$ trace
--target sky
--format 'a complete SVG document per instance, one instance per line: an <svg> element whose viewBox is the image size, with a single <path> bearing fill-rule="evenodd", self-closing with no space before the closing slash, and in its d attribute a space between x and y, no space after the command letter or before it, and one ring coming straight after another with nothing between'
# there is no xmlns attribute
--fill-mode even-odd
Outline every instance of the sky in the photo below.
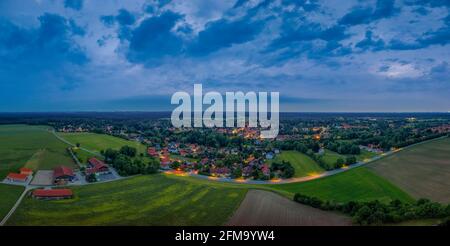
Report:
<svg viewBox="0 0 450 246"><path fill-rule="evenodd" d="M171 94L178 91L192 92L194 83L202 83L204 91L280 92L281 111L310 112L450 112L450 0L393 0L353 1L331 0L324 1L304 0L189 0L126 0L0 0L0 112L63 111L164 111L174 108L170 103Z"/></svg>

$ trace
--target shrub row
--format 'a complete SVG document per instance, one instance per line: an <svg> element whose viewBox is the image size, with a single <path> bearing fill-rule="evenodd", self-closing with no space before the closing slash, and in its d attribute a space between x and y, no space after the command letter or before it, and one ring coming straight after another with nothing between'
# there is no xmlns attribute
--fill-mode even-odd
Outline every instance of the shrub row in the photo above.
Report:
<svg viewBox="0 0 450 246"><path fill-rule="evenodd" d="M408 220L417 219L442 218L450 216L450 205L445 205L425 199L420 199L413 203L405 203L399 200L394 200L389 203L383 203L377 200L366 202L362 202L352 201L344 203L338 203L331 201L324 201L318 198L296 193L294 197L294 201L317 208L324 210L330 210L339 211L348 214L352 217L354 223L361 225L379 225L385 223L395 223Z"/></svg>

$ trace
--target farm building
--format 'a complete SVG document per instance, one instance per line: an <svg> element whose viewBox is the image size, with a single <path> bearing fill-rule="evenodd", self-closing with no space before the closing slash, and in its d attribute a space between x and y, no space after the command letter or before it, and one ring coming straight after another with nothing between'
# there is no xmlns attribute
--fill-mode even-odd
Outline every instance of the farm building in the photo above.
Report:
<svg viewBox="0 0 450 246"><path fill-rule="evenodd" d="M93 157L88 160L88 167L86 170L86 174L105 174L110 173L109 167L102 161L97 159Z"/></svg>
<svg viewBox="0 0 450 246"><path fill-rule="evenodd" d="M73 193L72 190L68 189L38 189L33 191L32 196L33 198L40 199L51 200L68 199L73 197Z"/></svg>
<svg viewBox="0 0 450 246"><path fill-rule="evenodd" d="M68 182L72 182L76 177L76 176L71 168L64 166L61 166L54 168L53 177L54 183L60 184L64 184Z"/></svg>
<svg viewBox="0 0 450 246"><path fill-rule="evenodd" d="M13 182L20 182L24 183L28 181L29 175L16 173L9 173L7 177L6 178L8 181Z"/></svg>
<svg viewBox="0 0 450 246"><path fill-rule="evenodd" d="M21 168L20 170L20 174L28 175L32 175L33 174L33 170L29 168Z"/></svg>

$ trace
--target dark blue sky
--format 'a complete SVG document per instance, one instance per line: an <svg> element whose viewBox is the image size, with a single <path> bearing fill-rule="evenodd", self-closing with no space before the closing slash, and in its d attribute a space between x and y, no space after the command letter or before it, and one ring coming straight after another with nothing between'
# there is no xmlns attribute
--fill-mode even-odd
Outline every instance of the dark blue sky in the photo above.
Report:
<svg viewBox="0 0 450 246"><path fill-rule="evenodd" d="M370 1L256 0L252 1L230 0L151 1L139 0L124 1L88 0L0 0L0 111L169 110L171 93L182 90L192 91L194 83L202 83L205 91L279 91L283 111L384 111L450 111L450 0L379 0Z"/></svg>

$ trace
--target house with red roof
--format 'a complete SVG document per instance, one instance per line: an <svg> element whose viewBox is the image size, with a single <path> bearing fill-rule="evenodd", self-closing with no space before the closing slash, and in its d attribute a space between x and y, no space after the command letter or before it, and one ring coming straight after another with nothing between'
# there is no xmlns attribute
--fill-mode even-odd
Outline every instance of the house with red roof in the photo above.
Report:
<svg viewBox="0 0 450 246"><path fill-rule="evenodd" d="M37 189L33 191L32 196L34 198L39 199L50 200L69 199L73 197L73 193L71 189Z"/></svg>
<svg viewBox="0 0 450 246"><path fill-rule="evenodd" d="M33 174L33 170L32 169L23 167L24 168L20 168L20 174L31 175Z"/></svg>
<svg viewBox="0 0 450 246"><path fill-rule="evenodd" d="M169 156L170 155L163 155L160 159L160 165L162 169L169 169L172 162Z"/></svg>
<svg viewBox="0 0 450 246"><path fill-rule="evenodd" d="M53 179L55 184L65 184L68 182L72 182L76 177L76 176L71 168L64 166L60 166L55 168L54 167Z"/></svg>
<svg viewBox="0 0 450 246"><path fill-rule="evenodd" d="M152 157L157 157L159 155L157 151L155 150L157 149L153 147L149 147L147 151L148 155Z"/></svg>
<svg viewBox="0 0 450 246"><path fill-rule="evenodd" d="M31 175L16 173L9 173L6 179L11 182L16 182L23 183L27 182L30 176Z"/></svg>
<svg viewBox="0 0 450 246"><path fill-rule="evenodd" d="M86 174L105 174L110 173L109 167L102 161L94 157L93 157L88 160L88 167L86 170Z"/></svg>

